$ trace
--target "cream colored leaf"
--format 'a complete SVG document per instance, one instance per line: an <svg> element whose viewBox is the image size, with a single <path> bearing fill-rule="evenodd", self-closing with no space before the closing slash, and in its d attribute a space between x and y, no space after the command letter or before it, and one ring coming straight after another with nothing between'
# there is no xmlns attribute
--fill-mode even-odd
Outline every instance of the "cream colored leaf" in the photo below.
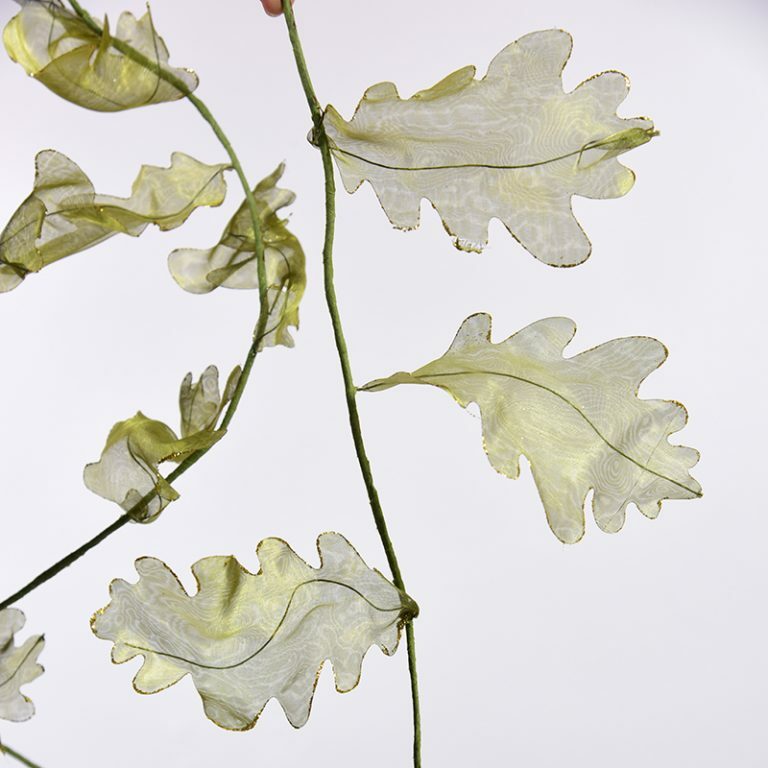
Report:
<svg viewBox="0 0 768 768"><path fill-rule="evenodd" d="M330 105L325 114L324 125L345 186L350 194L368 179L393 226L406 230L418 227L421 198L430 200L459 249L478 252L487 244L489 219L498 218L521 244L537 258L552 266L573 266L586 260L592 247L571 211L571 197L612 198L626 194L634 183L634 174L615 159L617 155L644 143L656 134L647 118L620 119L615 110L628 93L628 78L617 72L604 72L589 79L568 94L563 91L561 74L571 52L572 37L559 29L531 33L506 47L494 58L483 80L474 80L475 68L471 66L458 70L431 88L403 101L393 83L381 83L368 89L349 123Z"/></svg>
<svg viewBox="0 0 768 768"><path fill-rule="evenodd" d="M337 533L323 533L317 541L321 567L310 567L283 541L274 537L261 542L256 550L262 567L256 575L245 570L234 557L206 557L191 566L199 589L191 598L165 563L150 557L135 561L140 580L134 585L118 579L110 585L111 602L91 619L96 636L113 641L112 660L120 664L140 655L145 659L132 684L139 693L154 693L169 687L188 674L192 676L208 718L225 729L242 730L252 728L268 700L277 697L290 723L298 728L307 721L318 676L325 659L332 660L337 690L346 693L358 684L364 654L375 643L389 656L396 650L402 625L418 615L417 605L375 570L369 569L347 540Z"/></svg>
<svg viewBox="0 0 768 768"><path fill-rule="evenodd" d="M222 438L226 431L216 428L219 417L233 396L240 374L239 365L231 372L222 398L219 393L217 367L209 366L194 385L191 372L182 381L179 400L181 420L181 439L165 423L147 418L140 411L133 417L115 424L110 432L99 461L86 466L84 472L84 484L96 494L119 504L126 512L130 511L149 494L153 495L138 509L133 512L135 522L152 522L168 504L178 498L178 494L159 472L159 464L168 461L180 462L199 450L206 450Z"/></svg>
<svg viewBox="0 0 768 768"><path fill-rule="evenodd" d="M22 629L25 623L24 613L14 608L0 609L0 718L16 722L27 720L33 716L35 710L32 701L20 692L20 687L40 676L44 670L36 661L44 646L44 638L40 635L29 637L20 647L14 645L14 635Z"/></svg>
<svg viewBox="0 0 768 768"><path fill-rule="evenodd" d="M552 530L565 543L577 542L584 534L584 502L589 489L594 489L592 508L600 529L614 533L623 526L627 505L633 502L646 517L657 517L663 498L694 498L701 495L700 485L687 472L698 461L698 453L691 448L670 445L667 437L683 428L688 418L684 407L673 401L638 399L639 384L667 358L666 348L653 338L635 337L616 339L567 359L562 354L575 332L575 324L567 318L550 318L534 323L498 344L491 343L491 317L481 312L466 319L445 355L409 374L401 372L365 385L362 390L377 391L399 384L431 384L447 391L463 407L474 401L481 410L485 450L495 470L513 479L518 476L520 454L527 456Z"/></svg>
<svg viewBox="0 0 768 768"><path fill-rule="evenodd" d="M197 382L193 384L192 374L188 373L182 382L179 399L181 415L181 436L186 437L198 432L214 429L219 417L232 398L242 371L238 365L231 373L226 383L223 396L219 393L218 372L216 366L211 365L204 370Z"/></svg>
<svg viewBox="0 0 768 768"><path fill-rule="evenodd" d="M32 193L14 214L0 236L0 291L12 290L29 274L61 259L89 248L119 233L138 237L151 222L164 231L182 225L197 207L221 205L227 192L223 174L229 167L223 164L206 165L183 153L173 153L170 167L143 166L133 184L131 197L127 198L96 194L90 180L76 164L64 155L51 149L37 154L35 182Z"/></svg>
<svg viewBox="0 0 768 768"><path fill-rule="evenodd" d="M5 27L3 38L8 55L34 77L56 94L73 103L96 111L111 112L181 99L198 86L198 78L192 71L168 67L168 49L155 31L149 11L138 20L129 12L122 13L113 36L105 19L102 34L97 34L78 16L64 7L58 0L36 0L24 3L22 9ZM116 40L127 44L147 58L153 66L170 74L178 81L178 86L170 84L153 71L122 54L111 43Z"/></svg>
<svg viewBox="0 0 768 768"><path fill-rule="evenodd" d="M292 347L294 343L288 330L290 326L298 328L299 322L298 308L306 286L305 255L297 238L287 229L286 221L279 218L278 211L295 200L294 193L276 186L284 171L282 163L272 174L261 181L253 191L259 215L265 249L266 272L270 312L266 332L262 346L282 345ZM258 289L259 284L252 221L248 205L244 202L229 222L219 242L211 249L177 249L169 255L169 268L173 277L182 288L193 293L207 293L220 286L239 289Z"/></svg>

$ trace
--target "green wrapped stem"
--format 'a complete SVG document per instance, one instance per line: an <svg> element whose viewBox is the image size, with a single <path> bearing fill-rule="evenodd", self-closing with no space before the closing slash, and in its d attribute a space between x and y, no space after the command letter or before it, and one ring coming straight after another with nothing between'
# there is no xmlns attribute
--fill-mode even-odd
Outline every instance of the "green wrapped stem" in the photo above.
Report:
<svg viewBox="0 0 768 768"><path fill-rule="evenodd" d="M405 587L379 498L363 439L356 399L356 388L353 380L348 352L336 296L334 277L333 247L335 227L335 185L330 147L323 123L323 112L313 87L300 41L290 0L282 0L285 18L297 68L311 113L314 129L313 137L321 153L324 171L326 219L323 255L325 293L343 378L350 426L356 453L376 526L384 548L395 586L405 592ZM421 768L421 734L420 711L414 629L410 621L406 625L407 645L413 709L413 726L414 730L413 753L414 768Z"/></svg>

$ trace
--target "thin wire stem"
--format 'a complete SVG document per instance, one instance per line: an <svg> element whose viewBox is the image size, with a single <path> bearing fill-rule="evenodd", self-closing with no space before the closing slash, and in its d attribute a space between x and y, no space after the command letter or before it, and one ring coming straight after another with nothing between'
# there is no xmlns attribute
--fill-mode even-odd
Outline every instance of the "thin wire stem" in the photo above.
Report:
<svg viewBox="0 0 768 768"><path fill-rule="evenodd" d="M80 547L69 554L38 575L26 585L0 603L0 610L7 608L52 578L122 527L133 518L127 513L116 520L106 528Z"/></svg>
<svg viewBox="0 0 768 768"><path fill-rule="evenodd" d="M377 530L384 548L395 586L405 593L405 587L393 544L390 537L364 443L356 401L356 388L354 384L348 352L339 311L334 281L333 246L335 227L335 184L332 160L329 143L323 124L323 112L313 87L298 33L290 0L282 0L285 18L298 72L310 110L314 127L313 140L319 148L322 156L325 184L326 221L323 254L325 296L332 324L337 351L342 373L350 426L356 453ZM406 624L406 631L413 711L414 740L413 745L413 761L415 768L421 768L421 734L420 711L414 630L411 621Z"/></svg>
<svg viewBox="0 0 768 768"><path fill-rule="evenodd" d="M226 429L235 415L244 391L266 330L269 313L265 256L259 214L256 201L239 159L229 139L204 102L193 94L184 82L126 43L111 37L108 42L112 47L172 85L180 91L209 125L226 152L243 188L253 226L254 246L259 285L259 316L252 342L249 348L238 383L220 425L220 429ZM9 606L52 578L140 514L157 495L155 490L146 495L127 512L90 540L41 573L26 585L1 603L0 610ZM171 483L183 474L209 451L211 447L194 452L177 466L164 480ZM102 28L76 0L70 0L70 4L81 19L97 34L102 35Z"/></svg>
<svg viewBox="0 0 768 768"><path fill-rule="evenodd" d="M10 747L4 744L0 746L0 755L7 755L12 757L29 768L42 768L39 764L33 762L29 759L14 750Z"/></svg>

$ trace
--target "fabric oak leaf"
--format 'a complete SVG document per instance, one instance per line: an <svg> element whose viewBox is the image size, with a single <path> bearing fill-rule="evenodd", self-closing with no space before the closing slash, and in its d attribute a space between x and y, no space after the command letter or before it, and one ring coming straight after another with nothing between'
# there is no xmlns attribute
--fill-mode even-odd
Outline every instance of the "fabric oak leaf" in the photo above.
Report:
<svg viewBox="0 0 768 768"><path fill-rule="evenodd" d="M199 80L193 71L168 67L169 54L164 42L157 34L149 11L138 20L129 12L121 13L113 36L106 18L99 32L57 0L37 0L33 2L25 2L21 10L4 28L3 39L8 55L28 73L59 96L75 104L95 111L112 112L181 99L196 89ZM122 45L128 45L144 58L145 62L137 62L117 49ZM159 70L170 75L174 82L170 83L158 75Z"/></svg>
<svg viewBox="0 0 768 768"><path fill-rule="evenodd" d="M159 472L159 464L168 461L180 462L196 451L208 449L225 435L225 430L215 428L219 417L233 396L240 376L239 365L229 376L223 395L219 396L218 371L215 366L208 366L194 385L189 373L182 382L179 399L181 418L181 438L165 423L147 417L141 412L126 420L116 423L111 430L99 461L86 465L83 476L85 485L96 494L117 503L127 512L131 512L134 521L144 523L152 522L169 503L180 496Z"/></svg>
<svg viewBox="0 0 768 768"><path fill-rule="evenodd" d="M326 658L332 662L338 692L350 691L359 681L363 656L374 643L388 656L395 652L403 624L417 616L418 606L377 571L369 568L343 535L325 532L317 538L320 568L311 567L282 540L269 537L256 548L261 567L257 575L246 571L234 557L206 557L191 566L199 591L190 597L168 566L153 557L136 560L137 584L115 579L110 586L111 603L92 617L92 629L99 638L113 641L112 661L119 664L141 655L145 661L132 682L137 693L159 693L190 674L203 702L205 715L220 727L244 731L254 726L267 701L277 698L292 726L299 728L307 722L318 676Z"/></svg>
<svg viewBox="0 0 768 768"><path fill-rule="evenodd" d="M288 229L285 221L279 217L278 211L296 200L293 192L276 186L285 169L282 163L274 172L260 182L253 191L261 227L264 246L269 314L266 331L261 346L281 345L291 347L295 344L287 328L298 328L299 322L298 308L306 287L305 256L299 241ZM169 255L169 269L174 279L184 290L198 294L207 293L219 287L242 289L258 289L259 285L252 218L245 200L228 224L218 243L210 249L177 249Z"/></svg>
<svg viewBox="0 0 768 768"><path fill-rule="evenodd" d="M640 383L666 360L667 351L659 341L645 337L618 338L567 359L562 354L577 330L572 320L557 317L540 320L499 343L491 343L491 316L482 312L466 319L446 354L411 373L402 372L366 384L361 390L378 391L400 384L430 384L445 390L463 407L476 402L481 411L484 447L494 469L515 480L519 474L519 456L527 456L552 530L563 543L575 543L585 534L584 497L593 488L592 508L598 527L607 532L616 532L623 526L627 505L633 502L646 517L656 518L663 499L687 499L701 496L700 485L687 472L698 460L698 451L668 443L668 436L684 427L688 416L683 406L673 401L639 399L637 394Z"/></svg>
<svg viewBox="0 0 768 768"><path fill-rule="evenodd" d="M97 194L90 180L72 160L55 150L44 150L37 155L35 180L32 192L13 215L0 236L0 292L8 291L18 286L27 275L64 258L92 247L119 233L138 237L151 222L165 231L181 226L198 206L219 206L226 196L226 183L223 176L229 166L224 164L206 165L183 153L173 153L169 168L144 165L133 183L131 197L125 198Z"/></svg>
<svg viewBox="0 0 768 768"><path fill-rule="evenodd" d="M496 217L534 257L552 266L575 266L589 257L592 246L572 213L571 199L574 194L590 198L614 198L626 194L634 184L634 173L616 161L616 156L646 142L656 134L649 118L617 118L615 109L626 97L629 85L626 76L613 70L594 76L565 94L561 76L573 44L569 34L558 29L530 33L503 49L491 63L485 78L476 81L474 66L463 67L429 89L402 100L394 84L387 81L368 88L352 119L347 123L331 105L325 111L324 126L345 187L350 194L368 180L393 226L406 231L418 227L422 197L431 202L458 249L479 252L488 242L488 222Z"/></svg>
<svg viewBox="0 0 768 768"><path fill-rule="evenodd" d="M181 416L181 436L185 438L196 433L214 429L223 411L232 399L241 375L241 369L238 365L230 374L225 385L223 395L219 393L218 370L215 365L210 365L203 372L196 383L193 383L193 377L191 372L186 375L181 384L179 400Z"/></svg>
<svg viewBox="0 0 768 768"><path fill-rule="evenodd" d="M20 610L13 608L0 609L0 718L15 722L27 720L33 716L35 710L32 701L20 692L20 688L40 676L44 671L42 666L37 663L37 659L44 646L44 637L40 635L31 636L20 646L14 645L14 635L24 627L25 616Z"/></svg>

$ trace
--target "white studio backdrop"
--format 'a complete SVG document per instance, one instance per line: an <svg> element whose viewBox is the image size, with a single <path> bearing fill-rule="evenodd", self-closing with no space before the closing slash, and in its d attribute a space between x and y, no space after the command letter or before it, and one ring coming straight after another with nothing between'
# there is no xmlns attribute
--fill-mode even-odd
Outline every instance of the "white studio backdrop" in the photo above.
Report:
<svg viewBox="0 0 768 768"><path fill-rule="evenodd" d="M420 230L406 234L391 229L370 188L338 196L337 287L357 383L419 366L444 352L463 318L479 310L493 313L495 341L542 317L567 314L580 326L569 355L621 335L653 335L670 347L670 359L641 388L641 396L681 400L690 412L690 424L673 439L703 452L693 473L705 488L702 501L667 501L658 520L649 521L633 508L620 534L602 534L588 514L586 537L576 546L562 546L550 532L526 462L517 482L493 473L481 448L480 421L434 388L409 387L359 397L365 437L408 589L422 609L416 624L426 767L492 766L608 768L765 767L766 595L765 435L765 161L767 7L757 0L623 4L604 0L511 2L297 0L297 18L318 95L349 117L367 85L392 79L405 97L470 62L482 73L498 49L529 31L560 26L574 34L574 51L563 75L567 90L603 69L619 69L633 80L621 116L650 115L662 136L624 158L638 176L630 195L614 201L574 200L574 209L595 247L589 262L572 269L551 269L531 258L495 221L482 256L454 251L435 213L424 203ZM193 589L189 565L208 554L232 554L255 571L257 541L276 534L316 566L315 537L328 529L345 534L371 566L387 570L349 438L341 380L321 289L322 180L319 154L305 140L310 123L282 20L267 19L256 0L203 3L156 0L152 12L175 65L193 67L201 77L199 93L228 131L254 183L285 159L284 185L298 192L291 225L307 249L309 281L295 349L267 350L260 359L228 437L176 484L183 497L150 526L129 526L18 604L27 614L26 633L46 632L45 675L25 688L38 710L27 724L0 723L2 740L47 768L244 765L407 767L410 755L410 699L404 642L394 659L371 649L357 690L337 695L326 664L308 725L294 732L274 701L251 732L229 734L206 720L190 678L155 696L138 696L129 683L140 662L111 666L108 644L90 634L89 615L107 603L111 578L137 579L132 561L143 554L160 557ZM137 411L175 424L177 388L184 373L215 363L226 372L244 356L257 312L257 293L220 290L203 297L183 293L168 275L165 256L175 247L212 245L242 196L232 174L224 207L196 212L180 231L119 238L51 267L0 299L2 378L0 589L3 598L112 521L120 510L84 489L82 466L98 457L111 424ZM62 101L3 58L0 212L7 218L32 188L34 153L51 146L78 162L102 193L126 195L141 163L166 165L175 149L212 163L224 157L207 125L183 102L112 115L89 113ZM92 0L91 13L144 10L138 0ZM18 8L1 0L3 24Z"/></svg>

